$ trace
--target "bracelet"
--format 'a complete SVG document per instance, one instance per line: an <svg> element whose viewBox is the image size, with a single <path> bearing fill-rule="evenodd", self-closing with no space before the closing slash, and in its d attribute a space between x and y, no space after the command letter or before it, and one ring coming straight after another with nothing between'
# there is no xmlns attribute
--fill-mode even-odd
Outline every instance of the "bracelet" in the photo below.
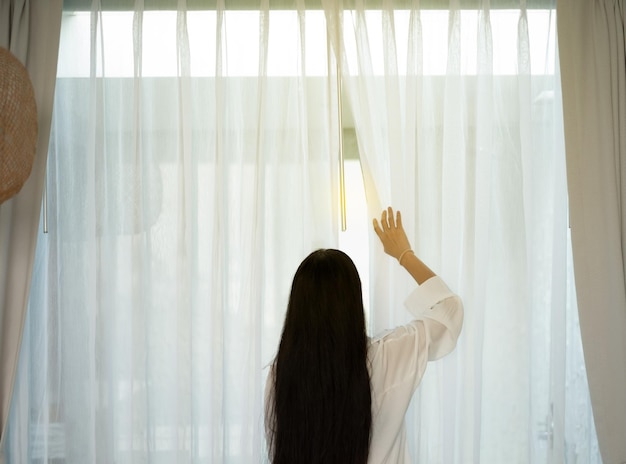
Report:
<svg viewBox="0 0 626 464"><path fill-rule="evenodd" d="M409 253L414 253L412 249L408 249L404 251L403 251L400 255L398 259L399 264L402 265L401 261L405 254L411 252Z"/></svg>

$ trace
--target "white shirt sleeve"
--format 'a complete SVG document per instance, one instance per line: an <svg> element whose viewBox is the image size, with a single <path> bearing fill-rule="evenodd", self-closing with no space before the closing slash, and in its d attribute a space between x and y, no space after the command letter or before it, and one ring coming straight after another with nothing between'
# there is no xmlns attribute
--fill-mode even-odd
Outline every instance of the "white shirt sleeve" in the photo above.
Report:
<svg viewBox="0 0 626 464"><path fill-rule="evenodd" d="M410 323L385 332L371 341L374 356L388 358L385 362L387 376L392 371L400 371L410 374L416 374L421 378L421 373L412 372L424 368L423 363L441 358L453 350L460 334L463 322L463 307L461 299L453 293L439 276L434 276L423 283L412 292L405 301L405 306L415 319ZM393 368L389 369L389 362L393 363Z"/></svg>
<svg viewBox="0 0 626 464"><path fill-rule="evenodd" d="M463 322L463 307L461 299L451 291L440 277L434 276L426 281L411 293L405 302L405 306L417 320L423 320L428 347L428 360L436 360L451 352L455 348L457 340L460 334Z"/></svg>
<svg viewBox="0 0 626 464"><path fill-rule="evenodd" d="M463 319L463 308L461 299L450 290L442 279L436 276L424 282L410 294L404 304L416 319L409 323L389 331L371 340L369 352L372 393L373 427L369 463L388 462L403 462L407 455L404 426L404 416L413 395L422 378L428 361L440 358L453 350L461 330Z"/></svg>

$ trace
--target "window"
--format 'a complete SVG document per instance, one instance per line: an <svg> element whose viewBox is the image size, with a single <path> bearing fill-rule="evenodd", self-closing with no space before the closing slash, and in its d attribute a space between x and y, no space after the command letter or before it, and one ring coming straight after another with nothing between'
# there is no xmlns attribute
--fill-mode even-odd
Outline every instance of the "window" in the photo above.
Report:
<svg viewBox="0 0 626 464"><path fill-rule="evenodd" d="M29 455L29 462L259 462L264 455L262 395L266 373L279 339L291 278L303 255L315 247L339 246L353 257L361 275L371 331L406 318L400 307L374 313L371 303L381 296L375 274L385 275L398 292L398 304L411 284L396 271L373 266L371 218L376 202L402 201L417 251L465 293L467 314L464 334L454 358L430 367L407 418L412 455L427 462L600 462L590 409L575 304L567 226L554 13L550 8L521 10L512 8L486 11L477 9L408 11L346 10L343 16L343 122L348 230L340 232L337 193L338 105L334 63L323 10L216 11L66 11L63 22L49 163L50 234L40 236L18 390L29 392L16 403L9 433L18 438L24 432L17 417L29 417L27 452L11 447L8 458Z"/></svg>

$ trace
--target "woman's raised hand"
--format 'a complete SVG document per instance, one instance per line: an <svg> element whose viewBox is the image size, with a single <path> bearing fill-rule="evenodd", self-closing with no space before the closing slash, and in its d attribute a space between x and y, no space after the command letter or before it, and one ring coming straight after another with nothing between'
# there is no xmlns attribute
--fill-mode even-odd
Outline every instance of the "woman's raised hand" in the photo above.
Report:
<svg viewBox="0 0 626 464"><path fill-rule="evenodd" d="M380 225L378 223L377 219L373 220L374 229L383 244L384 252L400 261L404 253L411 250L411 246L403 228L400 211L397 211L395 216L392 208L388 207L387 209L382 211Z"/></svg>
<svg viewBox="0 0 626 464"><path fill-rule="evenodd" d="M383 244L385 253L397 259L400 265L404 267L415 280L420 285L427 280L436 274L416 256L414 254L402 225L401 215L398 210L395 219L391 206L382 212L380 226L375 218L373 221L374 229Z"/></svg>

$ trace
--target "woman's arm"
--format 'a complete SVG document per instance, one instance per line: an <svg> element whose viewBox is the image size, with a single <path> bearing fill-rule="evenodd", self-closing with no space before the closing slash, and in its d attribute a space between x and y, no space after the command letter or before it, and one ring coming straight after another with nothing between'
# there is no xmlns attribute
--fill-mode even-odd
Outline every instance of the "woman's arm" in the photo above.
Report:
<svg viewBox="0 0 626 464"><path fill-rule="evenodd" d="M388 209L383 211L381 217L381 226L375 218L373 221L374 229L381 241L383 245L385 253L397 259L401 265L405 268L418 284L421 284L436 274L418 258L412 250L409 241L403 228L400 211L397 211L395 220L392 207L388 207Z"/></svg>
<svg viewBox="0 0 626 464"><path fill-rule="evenodd" d="M436 278L436 274L414 254L402 225L401 215L398 210L394 219L393 209L390 207L382 212L380 225L374 218L374 228L383 245L385 252L400 262L420 286L413 291L406 302L407 308L425 327L428 350L428 359L433 360L445 355L453 349L460 333L463 322L463 307L461 299L449 289L442 279Z"/></svg>

